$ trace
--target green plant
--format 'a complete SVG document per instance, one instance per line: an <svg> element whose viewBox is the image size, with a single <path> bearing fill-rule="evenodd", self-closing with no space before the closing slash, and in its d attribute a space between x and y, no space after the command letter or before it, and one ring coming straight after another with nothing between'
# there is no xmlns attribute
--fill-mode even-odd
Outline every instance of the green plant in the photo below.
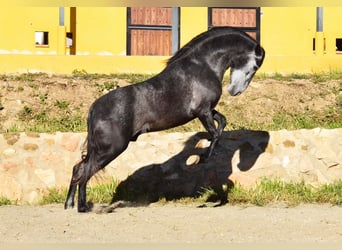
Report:
<svg viewBox="0 0 342 250"><path fill-rule="evenodd" d="M44 195L39 203L41 205L57 203L64 203L67 195L67 189L65 188L50 188L47 190L47 194Z"/></svg>
<svg viewBox="0 0 342 250"><path fill-rule="evenodd" d="M68 101L62 100L63 101L56 100L54 104L54 105L60 109L67 109L70 103Z"/></svg>
<svg viewBox="0 0 342 250"><path fill-rule="evenodd" d="M109 91L114 89L118 84L118 82L116 81L111 81L107 82L104 82L104 88Z"/></svg>
<svg viewBox="0 0 342 250"><path fill-rule="evenodd" d="M88 75L87 71L83 69L79 70L80 69L75 69L72 71L72 75L75 76L83 76Z"/></svg>
<svg viewBox="0 0 342 250"><path fill-rule="evenodd" d="M116 179L112 179L112 180L103 184L96 185L94 186L88 185L87 190L87 196L88 200L97 203L110 203L113 197L114 192L118 185L118 181ZM39 203L40 204L42 205L54 203L64 203L66 199L67 195L67 188L51 188L47 190L47 194L44 195Z"/></svg>
<svg viewBox="0 0 342 250"><path fill-rule="evenodd" d="M26 105L24 106L22 111L20 111L18 115L20 120L24 121L28 119L29 116L30 118L33 112L32 107L30 107Z"/></svg>
<svg viewBox="0 0 342 250"><path fill-rule="evenodd" d="M39 93L39 98L41 103L44 104L48 98L48 93L41 93L40 95Z"/></svg>
<svg viewBox="0 0 342 250"><path fill-rule="evenodd" d="M6 197L0 196L0 206L8 205L12 205L12 202L8 199Z"/></svg>
<svg viewBox="0 0 342 250"><path fill-rule="evenodd" d="M154 74L129 74L123 73L125 74L114 74L110 76L115 77L116 77L120 79L124 79L129 81L131 83L136 83L144 81L154 76Z"/></svg>
<svg viewBox="0 0 342 250"><path fill-rule="evenodd" d="M117 180L113 178L111 181L103 184L97 185L92 187L92 186L87 187L87 195L88 199L94 202L101 203L109 203L111 202L116 189L118 185L118 181Z"/></svg>
<svg viewBox="0 0 342 250"><path fill-rule="evenodd" d="M280 202L285 203L290 206L295 206L302 203L326 203L334 205L342 206L342 180L336 181L330 184L325 184L315 188L307 184L303 181L299 182L285 182L278 179L263 179L254 186L256 187L249 188L245 188L238 184L228 190L228 196L229 204L233 205L240 204L249 204L259 206L265 206L272 203ZM94 186L87 186L87 199L95 203L110 203L115 193L118 186L118 182L115 178L108 182ZM48 190L47 194L43 196L40 204L61 203L65 201L67 193L67 188L53 188ZM204 188L198 198L190 197L185 197L171 202L178 202L183 204L196 203L203 203L211 196L215 196L215 190L210 188ZM168 202L164 197L157 201L163 204ZM127 197L131 199L133 197ZM130 196L130 194L125 195Z"/></svg>
<svg viewBox="0 0 342 250"><path fill-rule="evenodd" d="M74 69L72 72L72 76L75 77L81 78L86 80L90 80L90 79L94 78L94 76L90 74L89 75L87 71L83 69L79 70L80 69Z"/></svg>
<svg viewBox="0 0 342 250"><path fill-rule="evenodd" d="M103 91L110 91L114 89L118 85L118 81L114 80L112 81L107 81L102 84L97 83L95 84L98 90L99 93L100 91L101 95Z"/></svg>
<svg viewBox="0 0 342 250"><path fill-rule="evenodd" d="M17 81L32 82L34 81L34 74L30 73L25 73L15 76L15 80Z"/></svg>
<svg viewBox="0 0 342 250"><path fill-rule="evenodd" d="M284 182L277 179L273 180L264 179L254 187L247 189L237 185L232 189L228 196L231 204L247 203L260 206L264 206L271 203L278 202L284 202L290 205L297 205L301 203L329 203L335 205L342 205L342 181L338 181L331 184L326 184L319 187L315 188L302 182Z"/></svg>

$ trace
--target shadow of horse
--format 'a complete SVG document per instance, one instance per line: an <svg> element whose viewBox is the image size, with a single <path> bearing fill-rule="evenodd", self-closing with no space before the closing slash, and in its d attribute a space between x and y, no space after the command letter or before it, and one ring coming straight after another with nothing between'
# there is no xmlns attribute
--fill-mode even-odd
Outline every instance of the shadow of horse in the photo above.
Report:
<svg viewBox="0 0 342 250"><path fill-rule="evenodd" d="M235 166L241 171L247 171L252 168L258 158L265 150L269 141L269 133L265 131L244 130L224 131L221 138L214 150L213 155L209 158L207 162L199 162L189 163L189 157L197 158L195 157L204 153L206 149L202 145L208 138L208 134L204 132L197 133L189 138L186 142L182 151L165 162L160 164L154 164L142 167L136 171L125 180L120 183L117 188L112 200L112 204L119 201L129 201L141 204L148 204L157 201L162 198L169 200L179 199L185 197L197 197L201 195L205 189L213 189L217 195L209 201L220 201L220 204L226 204L229 190L234 184L228 179L233 170L232 161L234 154L239 154L239 161Z"/></svg>

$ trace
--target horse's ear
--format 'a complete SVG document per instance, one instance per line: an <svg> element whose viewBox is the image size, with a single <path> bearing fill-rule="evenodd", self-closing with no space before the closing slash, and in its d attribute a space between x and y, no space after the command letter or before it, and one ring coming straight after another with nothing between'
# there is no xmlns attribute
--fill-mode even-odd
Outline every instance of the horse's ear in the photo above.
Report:
<svg viewBox="0 0 342 250"><path fill-rule="evenodd" d="M255 48L255 53L257 56L261 56L262 54L262 49L260 45L258 43Z"/></svg>

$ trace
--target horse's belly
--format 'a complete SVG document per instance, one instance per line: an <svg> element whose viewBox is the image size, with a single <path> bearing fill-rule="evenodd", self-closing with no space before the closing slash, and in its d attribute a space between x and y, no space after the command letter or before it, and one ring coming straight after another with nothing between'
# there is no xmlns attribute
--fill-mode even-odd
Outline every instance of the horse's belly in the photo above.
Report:
<svg viewBox="0 0 342 250"><path fill-rule="evenodd" d="M194 117L186 116L173 116L168 117L162 117L159 119L154 120L149 122L150 131L159 131L168 129L179 126L185 124L190 121L194 119Z"/></svg>

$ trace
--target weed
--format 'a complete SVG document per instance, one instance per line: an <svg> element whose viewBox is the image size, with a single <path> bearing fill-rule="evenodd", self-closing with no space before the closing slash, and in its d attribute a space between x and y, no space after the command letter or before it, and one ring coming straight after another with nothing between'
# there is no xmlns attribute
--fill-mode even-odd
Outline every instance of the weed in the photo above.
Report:
<svg viewBox="0 0 342 250"><path fill-rule="evenodd" d="M290 74L288 78L291 79L309 79L310 76L308 74L298 73L294 73Z"/></svg>
<svg viewBox="0 0 342 250"><path fill-rule="evenodd" d="M320 127L331 128L341 127L342 121L342 95L340 94L342 90L342 82L337 82L333 89L326 88L318 94L322 98L333 100L326 95L334 94L335 102L324 110L314 112L309 105L304 106L301 112L281 111L274 112L273 118L267 119L262 119L246 117L240 112L236 112L223 97L217 107L219 112L227 115L227 130L236 129L278 130L281 129L295 129ZM39 81L34 81L36 74L27 73L17 77L17 79L26 79L25 89L29 86L37 91L28 92L33 93L33 97L38 99L38 104L45 104L39 107L34 103L25 105L22 110L18 115L18 120L22 122L17 124L10 128L6 128L7 131L19 132L18 130L30 131L41 132L53 132L57 129L63 131L70 129L74 132L86 131L86 112L79 110L85 110L73 106L68 101L62 100L50 100L52 97L45 91L39 92ZM117 79L124 79L129 82L140 82L152 77L154 75L132 74L113 74L109 75L95 74L89 74L84 70L74 69L72 77L77 76L87 80L82 83L96 88L96 95L103 94L103 91L109 91L115 88L118 83ZM342 76L342 72L334 71L329 72L321 72L309 74L294 73L287 75L277 72L272 75L258 74L256 78L278 79L288 81L296 79L324 79L330 79ZM165 132L186 132L203 131L204 129L201 123L196 119L184 125L171 129ZM297 101L303 105L307 100L303 98ZM225 75L224 82L229 81L229 76ZM18 87L18 91L22 91L23 88ZM101 84L95 79L101 79ZM234 116L230 120L228 116ZM272 100L273 96L267 97Z"/></svg>
<svg viewBox="0 0 342 250"><path fill-rule="evenodd" d="M113 197L113 195L118 185L118 181L116 179L112 179L112 181L102 184L94 186L92 186L88 185L87 190L87 197L90 201L98 203L110 203ZM67 195L67 188L62 187L64 188L51 188L47 190L47 194L43 196L39 204L42 205L54 203L64 203L66 199Z"/></svg>
<svg viewBox="0 0 342 250"><path fill-rule="evenodd" d="M15 78L16 81L33 82L34 80L34 74L30 73L22 73L24 74L17 75Z"/></svg>
<svg viewBox="0 0 342 250"><path fill-rule="evenodd" d="M272 74L261 73L257 73L254 78L255 80L259 80L272 79L282 81L291 81L299 79L306 79L311 80L315 83L324 82L324 81L333 80L340 80L342 77L342 71L336 70L330 70L332 71L324 72L300 73L295 72L293 73L287 74L283 74L279 72L276 72Z"/></svg>
<svg viewBox="0 0 342 250"><path fill-rule="evenodd" d="M54 104L54 106L58 107L60 109L67 109L69 105L69 102L64 100L61 101L57 100L56 100Z"/></svg>
<svg viewBox="0 0 342 250"><path fill-rule="evenodd" d="M36 90L39 88L39 85L33 82L32 82L28 84L29 87Z"/></svg>
<svg viewBox="0 0 342 250"><path fill-rule="evenodd" d="M110 91L116 88L118 84L118 81L114 80L115 81L107 81L102 84L98 84L98 83L95 84L97 88L98 92L103 93L103 91Z"/></svg>
<svg viewBox="0 0 342 250"><path fill-rule="evenodd" d="M30 107L26 105L22 108L24 109L19 113L20 120L24 120L23 121L27 119L25 118L32 115L32 107Z"/></svg>
<svg viewBox="0 0 342 250"><path fill-rule="evenodd" d="M128 80L131 83L136 83L144 81L154 76L153 74L114 74L110 76L120 79Z"/></svg>
<svg viewBox="0 0 342 250"><path fill-rule="evenodd" d="M258 206L265 206L271 203L281 202L293 206L303 203L327 203L340 206L342 205L342 180L329 184L325 184L317 188L315 188L307 184L303 181L299 182L284 182L278 179L263 179L252 188L245 188L240 185L236 185L228 192L229 203L233 205L240 204L250 204ZM91 187L92 186L87 186L87 191L88 199L95 203L110 203L117 187L118 187L118 181L114 179L110 182ZM67 188L53 188L48 190L48 194L43 197L40 204L59 203L64 203L67 193ZM185 197L172 202L175 202L184 204L195 203L203 203L211 196L215 195L215 191L209 188L203 189L203 190L198 198L190 197ZM161 198L158 202L163 203L167 203L166 198Z"/></svg>
<svg viewBox="0 0 342 250"><path fill-rule="evenodd" d="M80 69L75 69L72 71L72 75L77 77L82 76L86 76L88 75L87 71L83 69L79 70Z"/></svg>
<svg viewBox="0 0 342 250"><path fill-rule="evenodd" d="M91 187L92 186L87 187L87 196L89 199L90 200L99 203L109 203L111 202L116 189L118 185L118 181L117 180L113 178L110 182L103 184Z"/></svg>
<svg viewBox="0 0 342 250"><path fill-rule="evenodd" d="M278 202L284 202L291 206L300 204L301 203L329 203L335 205L342 205L342 180L331 184L326 184L316 189L306 184L302 181L297 183L293 182L284 182L276 179L274 180L270 180L264 179L253 188L246 189L238 185L232 189L228 196L231 204L236 204L247 203L259 206L264 206L271 203Z"/></svg>
<svg viewBox="0 0 342 250"><path fill-rule="evenodd" d="M49 188L46 195L44 195L39 203L41 205L57 203L64 203L66 199L67 193L67 189L65 188Z"/></svg>
<svg viewBox="0 0 342 250"><path fill-rule="evenodd" d="M48 98L48 93L41 93L40 95L39 93L39 98L41 103L44 104Z"/></svg>
<svg viewBox="0 0 342 250"><path fill-rule="evenodd" d="M76 111L71 113L66 110L67 103L62 102L54 105L59 105L59 108L65 113L60 113L56 114L52 113L49 107L41 110L35 110L31 107L25 105L22 110L18 113L18 119L26 124L24 128L20 126L16 125L8 129L8 132L18 132L22 131L33 132L53 132L57 131L66 132L77 132L86 130L86 119L83 115Z"/></svg>
<svg viewBox="0 0 342 250"><path fill-rule="evenodd" d="M13 203L8 199L6 197L0 196L0 206L8 205L12 205Z"/></svg>

